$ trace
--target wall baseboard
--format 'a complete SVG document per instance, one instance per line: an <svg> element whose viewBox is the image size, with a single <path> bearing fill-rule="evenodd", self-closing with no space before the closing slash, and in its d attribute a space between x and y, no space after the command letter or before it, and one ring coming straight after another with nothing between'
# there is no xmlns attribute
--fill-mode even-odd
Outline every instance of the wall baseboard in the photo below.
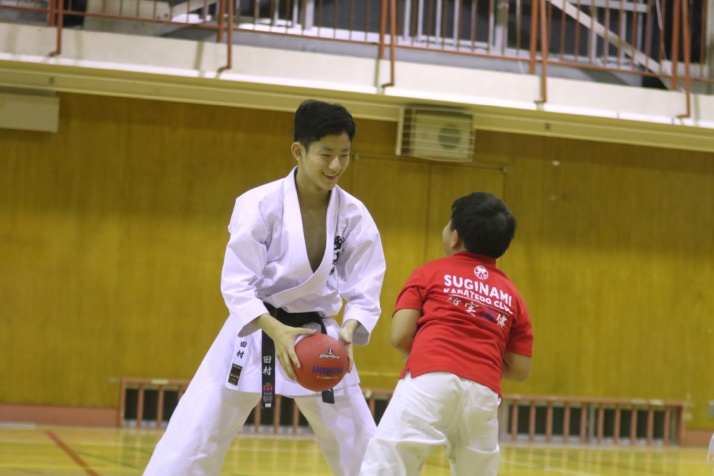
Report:
<svg viewBox="0 0 714 476"><path fill-rule="evenodd" d="M683 435L682 440L682 446L689 447L707 447L709 444L713 434L714 434L714 430L712 429L704 430L706 429L686 429Z"/></svg>
<svg viewBox="0 0 714 476"><path fill-rule="evenodd" d="M6 422L22 424L55 425L100 427L118 427L118 410L113 408L79 407L57 406L0 404L0 422Z"/></svg>
<svg viewBox="0 0 714 476"><path fill-rule="evenodd" d="M0 423L78 426L101 427L118 427L118 416L119 410L114 408L77 407L57 406L0 404ZM710 429L685 429L682 439L682 447L707 447L714 431Z"/></svg>

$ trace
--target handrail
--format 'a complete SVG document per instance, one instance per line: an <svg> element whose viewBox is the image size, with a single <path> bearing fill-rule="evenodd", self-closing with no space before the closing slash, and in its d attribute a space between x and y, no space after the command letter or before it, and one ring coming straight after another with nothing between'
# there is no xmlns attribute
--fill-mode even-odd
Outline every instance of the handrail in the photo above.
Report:
<svg viewBox="0 0 714 476"><path fill-rule="evenodd" d="M541 38L541 58L542 62L541 81L541 99L535 102L543 103L547 102L547 68L549 47L549 43L548 39L549 37L546 24L546 9L545 0L540 0L540 7L539 14Z"/></svg>
<svg viewBox="0 0 714 476"><path fill-rule="evenodd" d="M232 57L233 37L234 15L234 2L227 0L220 0L221 7L225 10L225 5L227 2L228 11L227 44L227 62L225 66L220 68L218 71L220 73L226 70L232 69ZM222 22L222 18L220 21Z"/></svg>
<svg viewBox="0 0 714 476"><path fill-rule="evenodd" d="M684 44L683 52L685 65L685 92L686 112L676 117L681 119L691 117L691 76L690 71L691 39L689 25L689 20L688 1L681 1L682 9L683 40Z"/></svg>
<svg viewBox="0 0 714 476"><path fill-rule="evenodd" d="M536 74L536 49L539 29L538 16L540 1L536 0L531 3L531 24L530 29L531 33L530 37L529 60L529 74L534 75Z"/></svg>
<svg viewBox="0 0 714 476"><path fill-rule="evenodd" d="M692 115L692 82L714 83L714 79L701 74L692 77L692 44L690 24L692 13L687 0L675 0L673 9L662 28L673 32L672 44L667 46L661 38L658 50L651 50L653 10L650 6L636 14L647 15L645 26L635 31L634 10L631 18L627 18L620 2L619 18L610 11L617 12L609 0L599 10L604 20L598 21L594 11L584 13L580 11L581 2L574 3L561 0L535 0L531 2L530 43L527 50L521 49L520 40L509 51L505 42L508 37L505 31L496 32L489 26L486 42L477 30L477 1L471 4L470 34L465 31L467 16L454 18L466 11L460 0L447 24L446 2L442 5L441 16L434 15L432 1L424 4L423 18L413 14L404 21L404 34L411 36L409 41L400 41L398 29L400 11L396 0L382 0L378 39L368 29L369 11L367 11L362 39L353 37L353 22L350 16L348 35L338 35L339 24L335 23L332 35L320 35L320 29L330 28L319 21L317 32L310 28L313 13L322 18L322 6L318 12L311 1L295 2L293 10L302 18L302 30L289 28L290 6L284 13L287 19L285 28L275 28L278 10L272 10L270 24L261 24L257 10L253 14L253 23L241 21L240 12L234 12L234 2L227 0L211 0L218 12L216 22L189 23L192 27L216 30L217 42L222 43L224 31L229 37L226 46L227 62L219 71L231 70L234 28L244 32L259 31L273 35L313 37L324 40L378 45L380 60L385 58L387 30L390 35L389 82L379 85L383 88L396 85L396 48L435 51L452 54L493 58L503 60L527 61L529 74L538 74L536 65L541 64L540 98L535 101L542 104L548 100L549 65L561 65L584 69L608 71L669 79L671 90L676 90L681 77L684 81L686 112L676 117L686 118ZM179 22L172 12L160 18L156 15L158 0L154 0L154 14L140 13L138 5L135 16L123 15L112 10L80 11L60 0L50 0L46 7L0 6L0 9L46 13L48 17L47 24L57 30L55 50L48 54L55 57L63 54L64 15L174 25L189 24L183 15ZM579 35L580 27L585 25L592 38L598 34L598 43L588 43L587 55L573 49L571 43L565 51L565 23L575 26L577 31L569 33ZM626 21L633 39L627 40L624 35L616 35L610 30ZM551 42L559 42L560 57L550 58ZM491 41L495 33L499 34L500 47L494 49ZM671 57L671 70L663 67L666 56ZM519 24L523 9L514 11ZM646 41L644 48L635 45L636 41ZM508 23L505 18L498 25L504 29ZM623 64L622 59L632 55L632 61ZM407 31L415 26L419 29L415 34ZM555 15L556 7L562 10L558 19ZM556 35L558 24L561 28L560 39ZM701 22L705 24L705 13L703 9ZM683 61L684 75L678 69ZM610 53L608 44L613 46L615 53ZM703 48L698 60L705 58ZM601 52L596 55L592 54L595 47ZM528 58L521 55L520 51L527 51ZM401 0L404 5L415 0ZM440 24L433 27L438 18ZM659 59L650 57L659 54Z"/></svg>
<svg viewBox="0 0 714 476"><path fill-rule="evenodd" d="M50 9L49 20L52 26L56 25L57 29L56 34L56 50L49 55L53 57L61 55L62 51L62 34L63 30L64 8L63 0L50 0Z"/></svg>
<svg viewBox="0 0 714 476"><path fill-rule="evenodd" d="M396 0L381 0L381 7L380 30L378 56L378 60L383 60L384 56L386 29L386 18L389 16L390 20L390 82L381 85L382 88L390 87L395 85L395 71L396 57L395 47L396 25ZM387 7L389 7L389 15L387 13Z"/></svg>

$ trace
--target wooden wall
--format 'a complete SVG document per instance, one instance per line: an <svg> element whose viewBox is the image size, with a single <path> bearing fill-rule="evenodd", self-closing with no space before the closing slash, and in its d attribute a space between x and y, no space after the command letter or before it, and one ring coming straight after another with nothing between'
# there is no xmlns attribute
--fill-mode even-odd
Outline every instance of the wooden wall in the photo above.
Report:
<svg viewBox="0 0 714 476"><path fill-rule="evenodd" d="M218 286L233 199L248 188L286 175L294 162L289 152L293 114L68 94L61 96L60 133L54 134L0 130L0 402L110 407L118 405L119 377L190 378L227 315ZM441 254L440 231L447 221L452 200L472 190L486 190L504 198L520 221L515 242L500 264L520 288L528 304L535 327L536 341L532 378L525 384L506 384L505 391L513 393L680 399L692 403L690 427L713 428L706 407L714 392L714 155L521 135L478 132L475 164L459 165L393 157L396 124L359 120L353 164L341 184L366 202L380 228L389 265L382 299L384 314L369 346L358 349L357 360L365 387L393 387L403 360L388 345L389 316L399 288L414 267Z"/></svg>

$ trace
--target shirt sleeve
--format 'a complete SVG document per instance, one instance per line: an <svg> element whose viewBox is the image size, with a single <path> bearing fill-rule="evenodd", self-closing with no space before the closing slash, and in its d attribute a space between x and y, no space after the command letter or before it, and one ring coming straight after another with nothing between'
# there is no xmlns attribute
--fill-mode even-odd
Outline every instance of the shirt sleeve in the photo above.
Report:
<svg viewBox="0 0 714 476"><path fill-rule="evenodd" d="M531 321L527 310L524 303L520 301L520 312L510 330L508 339L505 351L529 357L532 357L533 331Z"/></svg>
<svg viewBox="0 0 714 476"><path fill-rule="evenodd" d="M336 264L340 287L339 292L346 302L343 321L356 320L361 324L353 334L353 342L357 345L366 345L369 341L369 337L381 314L380 297L386 266L380 235L371 216L365 208L361 206L356 225L350 232L344 243L344 248Z"/></svg>
<svg viewBox="0 0 714 476"><path fill-rule="evenodd" d="M416 309L421 311L426 298L426 290L425 279L420 269L416 269L411 274L397 298L394 312L395 312L401 309Z"/></svg>
<svg viewBox="0 0 714 476"><path fill-rule="evenodd" d="M228 229L230 233L230 237L226 250L221 279L221 289L224 300L231 316L238 324L239 336L245 336L259 330L256 326L250 324L255 318L268 312L263 303L256 295L256 282L262 274L267 261L267 242L271 233L260 216L259 208L244 195L237 199Z"/></svg>

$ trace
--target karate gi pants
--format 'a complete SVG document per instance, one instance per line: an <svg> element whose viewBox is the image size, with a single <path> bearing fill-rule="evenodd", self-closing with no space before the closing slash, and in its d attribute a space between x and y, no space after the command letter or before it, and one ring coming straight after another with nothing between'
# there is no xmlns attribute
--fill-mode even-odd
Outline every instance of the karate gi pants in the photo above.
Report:
<svg viewBox="0 0 714 476"><path fill-rule="evenodd" d="M360 474L364 476L410 476L420 474L428 454L437 446L445 446L452 474L458 476L493 476L497 474L499 462L498 427L497 417L500 398L497 393L482 385L446 372L434 372L413 378L408 374L399 382L366 452Z"/></svg>
<svg viewBox="0 0 714 476"><path fill-rule="evenodd" d="M250 413L260 400L262 394L236 391L226 387L227 369L234 349L221 339L216 339L180 401L170 420L166 431L157 445L144 474L148 476L214 476L219 474L233 439L245 423ZM313 430L320 448L332 471L337 476L357 476L367 445L375 430L375 423L359 385L354 385L335 391L335 404L322 403L321 394L293 398ZM216 356L222 360L227 348L224 365L217 365Z"/></svg>

